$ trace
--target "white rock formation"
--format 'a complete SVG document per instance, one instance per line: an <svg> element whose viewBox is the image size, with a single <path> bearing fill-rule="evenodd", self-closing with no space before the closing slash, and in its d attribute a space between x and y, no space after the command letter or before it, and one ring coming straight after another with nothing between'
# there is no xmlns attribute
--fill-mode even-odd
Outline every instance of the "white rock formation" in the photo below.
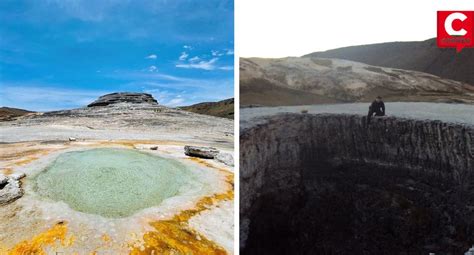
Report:
<svg viewBox="0 0 474 255"><path fill-rule="evenodd" d="M234 166L234 159L232 154L228 153L220 153L215 156L215 158L216 160L225 164L226 165L230 166Z"/></svg>
<svg viewBox="0 0 474 255"><path fill-rule="evenodd" d="M216 157L219 153L219 151L215 148L211 147L191 146L185 145L187 146L184 147L185 155L190 156L203 158L212 159Z"/></svg>
<svg viewBox="0 0 474 255"><path fill-rule="evenodd" d="M474 255L474 244L473 247L468 250L464 255Z"/></svg>
<svg viewBox="0 0 474 255"><path fill-rule="evenodd" d="M22 196L24 192L23 191L20 186L20 183L18 179L14 179L18 177L19 176L10 177L12 176L6 176L2 174L0 174L0 206L3 205L10 203Z"/></svg>

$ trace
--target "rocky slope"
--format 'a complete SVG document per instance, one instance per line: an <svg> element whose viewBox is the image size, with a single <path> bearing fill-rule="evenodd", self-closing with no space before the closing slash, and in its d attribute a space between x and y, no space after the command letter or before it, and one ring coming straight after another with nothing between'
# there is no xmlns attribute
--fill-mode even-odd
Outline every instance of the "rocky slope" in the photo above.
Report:
<svg viewBox="0 0 474 255"><path fill-rule="evenodd" d="M134 139L138 138L143 139L186 140L199 140L233 147L233 121L227 119L201 115L177 109L170 108L157 104L155 99L148 94L115 93L101 97L87 107L74 109L39 113L22 117L12 121L0 123L1 132L0 139L5 142L13 141L50 140L66 140L71 136L80 139Z"/></svg>
<svg viewBox="0 0 474 255"><path fill-rule="evenodd" d="M179 109L191 112L207 115L225 118L234 119L234 98L229 99L223 100L216 102L205 102L187 106L178 107Z"/></svg>
<svg viewBox="0 0 474 255"><path fill-rule="evenodd" d="M419 71L439 76L445 78L468 83L474 85L474 49L470 48L463 49L460 53L456 53L456 49L441 49L436 46L436 37L425 41L405 42L393 42L367 45L353 46L330 50L323 52L317 52L306 55L307 57L334 58L350 60L365 63L371 65Z"/></svg>
<svg viewBox="0 0 474 255"><path fill-rule="evenodd" d="M120 92L119 92L117 93L113 93L104 95L100 97L95 101L88 105L88 107L100 106L104 106L112 104L123 103L142 104L140 103L158 104L158 103L153 97L151 94L143 93Z"/></svg>
<svg viewBox="0 0 474 255"><path fill-rule="evenodd" d="M453 124L437 121L396 118L377 118L367 127L365 117L343 114L281 114L274 116L260 118L241 130L240 141L240 190L241 244L243 254L350 254L427 254L431 252L438 254L460 254L468 249L474 242L474 126L466 124Z"/></svg>
<svg viewBox="0 0 474 255"><path fill-rule="evenodd" d="M294 105L343 102L364 102L373 100L376 95L381 95L387 101L414 101L474 103L474 86L469 84L441 78L430 74L414 71L379 67L345 60L307 57L303 58L289 57L280 59L244 58L240 60L240 77L241 105L253 104L270 105Z"/></svg>
<svg viewBox="0 0 474 255"><path fill-rule="evenodd" d="M14 118L29 114L34 113L31 111L15 108L5 107L1 107L0 110L0 121L4 121L13 120Z"/></svg>

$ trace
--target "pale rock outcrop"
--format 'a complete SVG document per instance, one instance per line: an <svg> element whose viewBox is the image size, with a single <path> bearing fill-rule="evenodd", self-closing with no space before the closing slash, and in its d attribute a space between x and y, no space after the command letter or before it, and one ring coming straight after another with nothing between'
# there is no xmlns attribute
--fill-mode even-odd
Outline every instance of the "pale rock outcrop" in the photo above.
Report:
<svg viewBox="0 0 474 255"><path fill-rule="evenodd" d="M468 250L465 254L466 255L474 255L474 244L473 247Z"/></svg>
<svg viewBox="0 0 474 255"><path fill-rule="evenodd" d="M234 166L234 159L232 154L228 153L220 153L215 156L215 158L216 160L225 164L226 165L230 166Z"/></svg>
<svg viewBox="0 0 474 255"><path fill-rule="evenodd" d="M1 174L0 175L0 185L4 184L8 182L8 179L5 175Z"/></svg>
<svg viewBox="0 0 474 255"><path fill-rule="evenodd" d="M186 146L184 147L185 155L195 157L197 157L209 159L213 159L219 154L219 150L216 150L218 149L212 147L192 146Z"/></svg>
<svg viewBox="0 0 474 255"><path fill-rule="evenodd" d="M151 94L143 93L141 93L119 92L121 93L115 93L104 95L100 97L95 101L88 105L88 107L102 106L106 106L111 104L124 103L133 103L137 104L139 103L158 104L158 103L153 97Z"/></svg>
<svg viewBox="0 0 474 255"><path fill-rule="evenodd" d="M24 173L19 172L15 173L8 175L8 177L13 179L15 180L19 180L25 177L27 175Z"/></svg>
<svg viewBox="0 0 474 255"><path fill-rule="evenodd" d="M20 186L19 178L18 177L20 176L10 176L0 175L0 206L3 205L10 203L23 196L24 192Z"/></svg>

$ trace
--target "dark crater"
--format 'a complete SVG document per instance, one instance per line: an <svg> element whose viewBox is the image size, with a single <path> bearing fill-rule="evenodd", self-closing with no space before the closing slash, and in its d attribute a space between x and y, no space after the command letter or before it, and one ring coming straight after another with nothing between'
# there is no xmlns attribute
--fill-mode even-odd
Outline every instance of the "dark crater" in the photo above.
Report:
<svg viewBox="0 0 474 255"><path fill-rule="evenodd" d="M376 119L368 128L363 117L346 115L326 115L287 114L268 118L264 123L241 131L241 248L242 254L427 254L464 254L474 243L474 179L472 174L473 150L473 131L471 126L457 125L435 121L423 121L389 118Z"/></svg>

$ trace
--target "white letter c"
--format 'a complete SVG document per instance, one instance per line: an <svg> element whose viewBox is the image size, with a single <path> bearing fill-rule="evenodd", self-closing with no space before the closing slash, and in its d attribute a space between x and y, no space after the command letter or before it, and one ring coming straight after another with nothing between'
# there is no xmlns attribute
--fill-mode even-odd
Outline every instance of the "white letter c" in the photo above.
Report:
<svg viewBox="0 0 474 255"><path fill-rule="evenodd" d="M459 20L463 21L468 17L462 13L457 12L451 14L446 18L444 26L447 33L452 36L463 36L467 34L467 31L464 29L458 30L454 30L452 26L453 21L455 20Z"/></svg>

